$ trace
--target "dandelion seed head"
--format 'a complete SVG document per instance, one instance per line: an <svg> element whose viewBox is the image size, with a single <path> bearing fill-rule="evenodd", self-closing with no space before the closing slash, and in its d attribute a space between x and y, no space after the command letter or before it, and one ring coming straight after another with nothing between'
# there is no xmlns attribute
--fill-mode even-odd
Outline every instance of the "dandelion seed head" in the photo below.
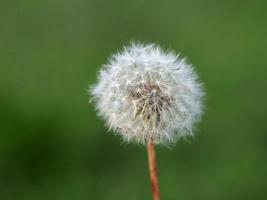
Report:
<svg viewBox="0 0 267 200"><path fill-rule="evenodd" d="M202 98L204 95L202 85L193 69L192 65L188 64L185 59L171 52L164 51L155 44L150 44L146 45L133 43L130 46L126 47L120 52L114 55L109 59L108 64L104 65L100 71L97 83L90 88L90 92L93 97L98 113L106 122L107 126L122 137L127 142L134 141L145 145L148 141L152 141L157 144L173 144L179 139L193 134L192 131L195 123L200 120L203 108L202 103Z"/></svg>

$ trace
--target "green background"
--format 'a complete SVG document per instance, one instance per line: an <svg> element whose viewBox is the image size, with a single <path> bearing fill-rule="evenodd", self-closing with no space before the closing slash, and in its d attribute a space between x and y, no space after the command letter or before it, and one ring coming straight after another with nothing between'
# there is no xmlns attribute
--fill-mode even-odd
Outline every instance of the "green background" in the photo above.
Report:
<svg viewBox="0 0 267 200"><path fill-rule="evenodd" d="M191 200L262 200L267 199L267 48L267 2L263 0L244 1L186 0L168 0L164 1L146 0L127 1L123 0L108 1L100 0L0 0L0 200L7 200L138 200L151 199L145 147L134 144L124 144L119 137L107 132L102 120L97 118L93 106L88 103L87 86L95 82L97 72L111 54L132 40L147 42L154 42L183 54L196 66L196 70L205 84L207 94L205 102L206 112L196 131L196 137L185 141L181 141L172 149L157 147L162 199L169 200L184 199Z"/></svg>

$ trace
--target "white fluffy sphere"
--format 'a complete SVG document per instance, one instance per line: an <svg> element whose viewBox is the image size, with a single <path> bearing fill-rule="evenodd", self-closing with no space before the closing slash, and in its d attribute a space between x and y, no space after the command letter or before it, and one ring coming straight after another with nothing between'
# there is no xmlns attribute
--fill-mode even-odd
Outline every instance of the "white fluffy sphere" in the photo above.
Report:
<svg viewBox="0 0 267 200"><path fill-rule="evenodd" d="M144 144L151 141L157 144L170 144L176 142L179 138L192 135L192 127L195 122L199 120L202 113L202 98L204 94L202 89L202 85L198 80L198 78L191 65L174 53L164 51L154 44L150 44L146 45L133 43L129 46L124 48L123 51L112 56L108 63L102 67L99 75L97 84L93 85L90 91L96 104L97 110L99 114L106 122L109 128L112 129L121 136L126 141L133 141Z"/></svg>

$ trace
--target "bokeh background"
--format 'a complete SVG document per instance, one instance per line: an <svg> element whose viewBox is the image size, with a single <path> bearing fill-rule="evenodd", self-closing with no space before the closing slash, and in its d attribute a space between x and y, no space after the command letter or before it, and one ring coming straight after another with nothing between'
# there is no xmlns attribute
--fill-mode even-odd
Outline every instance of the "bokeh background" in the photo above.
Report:
<svg viewBox="0 0 267 200"><path fill-rule="evenodd" d="M204 82L207 93L205 103L207 108L206 113L196 132L196 137L185 141L181 141L172 149L157 147L162 199L171 200L182 199L215 200L267 200L267 45L267 0L244 1L186 0L168 0L164 1L146 0L127 1L123 0L106 1L102 0L16 0L12 1L0 0L0 200L7 200L136 200L151 199L145 147L132 144L124 144L119 137L107 132L102 120L97 118L93 106L88 103L87 86L95 82L97 72L110 55L132 40L147 42L154 42L183 54L196 66L196 70Z"/></svg>

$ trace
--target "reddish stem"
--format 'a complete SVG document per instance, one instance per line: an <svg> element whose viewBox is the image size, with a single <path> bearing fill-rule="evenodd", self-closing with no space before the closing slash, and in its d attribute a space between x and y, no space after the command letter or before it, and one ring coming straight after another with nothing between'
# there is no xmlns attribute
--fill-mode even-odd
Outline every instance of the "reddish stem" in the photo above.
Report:
<svg viewBox="0 0 267 200"><path fill-rule="evenodd" d="M153 200L160 200L160 194L158 178L157 167L156 157L155 146L153 142L148 142L147 146L148 160L149 167L150 179L152 191L153 196Z"/></svg>

